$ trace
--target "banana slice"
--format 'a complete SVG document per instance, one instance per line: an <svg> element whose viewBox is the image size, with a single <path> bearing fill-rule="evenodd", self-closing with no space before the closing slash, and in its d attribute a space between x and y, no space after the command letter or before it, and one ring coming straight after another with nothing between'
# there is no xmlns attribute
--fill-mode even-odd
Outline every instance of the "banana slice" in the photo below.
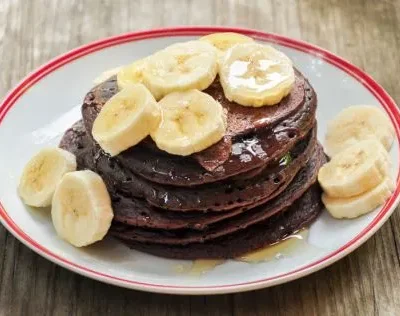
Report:
<svg viewBox="0 0 400 316"><path fill-rule="evenodd" d="M191 90L184 92L178 92L172 93L164 97L159 103L162 110L163 119L158 129L151 133L151 136L159 148L171 154L186 156L205 149L219 141L224 136L227 125L226 120L226 116L221 105L210 96L197 90Z"/></svg>
<svg viewBox="0 0 400 316"><path fill-rule="evenodd" d="M388 154L384 147L375 139L366 140L347 148L332 158L332 160L320 168L318 175L319 182L327 195L334 197L349 197L358 195L368 191L383 181L383 180L389 173L390 164Z"/></svg>
<svg viewBox="0 0 400 316"><path fill-rule="evenodd" d="M117 68L110 69L104 72L94 79L93 83L96 85L98 85L104 82L110 78L118 73L122 68L123 67L115 67Z"/></svg>
<svg viewBox="0 0 400 316"><path fill-rule="evenodd" d="M143 74L146 68L147 62L149 57L148 57L136 61L131 64L124 67L117 73L117 83L119 90L121 90L131 84L142 83L143 81Z"/></svg>
<svg viewBox="0 0 400 316"><path fill-rule="evenodd" d="M290 93L295 80L294 70L290 59L284 54L269 46L254 43L249 43L237 44L227 51L220 62L220 68L219 73L221 82L225 95L230 101L234 101L244 106L249 106L258 107L268 105L274 105L280 102L284 97Z"/></svg>
<svg viewBox="0 0 400 316"><path fill-rule="evenodd" d="M217 50L209 43L202 41L190 41L188 42L174 44L155 54L151 57L147 64L146 70L143 74L143 82L149 89L155 98L158 100L169 93L179 91L184 91L192 89L204 90L213 82L217 74Z"/></svg>
<svg viewBox="0 0 400 316"><path fill-rule="evenodd" d="M161 119L161 112L159 107L154 98L144 85L140 84L131 84L119 92L106 102L94 122L92 130L92 135L102 148L106 152L113 156L137 144L147 136L157 127Z"/></svg>
<svg viewBox="0 0 400 316"><path fill-rule="evenodd" d="M384 146L388 150L389 150L394 139L394 128L389 118L381 109L371 106L362 105L358 106L351 106L341 111L328 125L328 127L325 142L325 149L330 158L342 150L362 140L374 138L378 139Z"/></svg>
<svg viewBox="0 0 400 316"><path fill-rule="evenodd" d="M35 155L27 164L23 170L18 188L18 192L23 201L28 205L38 207L45 207L51 205L51 201L57 184L64 174L76 170L77 165L75 156L69 152L59 148L45 148Z"/></svg>
<svg viewBox="0 0 400 316"><path fill-rule="evenodd" d="M368 191L360 195L354 196L355 197L343 198L331 197L326 194L322 194L322 200L327 209L334 218L354 218L365 214L373 210L380 205L382 205L390 196L394 189L394 182L387 176L380 184Z"/></svg>
<svg viewBox="0 0 400 316"><path fill-rule="evenodd" d="M230 32L225 32L221 33L213 33L202 37L198 40L207 42L211 44L219 50L223 52L227 51L229 49L235 45L238 44L243 43L254 42L254 40L250 37L238 33Z"/></svg>
<svg viewBox="0 0 400 316"><path fill-rule="evenodd" d="M61 180L57 187L53 198L51 214L54 227L59 236L76 247L80 247L88 245L102 239L109 230L113 216L110 197L105 185L101 177L92 171L86 170L67 173Z"/></svg>

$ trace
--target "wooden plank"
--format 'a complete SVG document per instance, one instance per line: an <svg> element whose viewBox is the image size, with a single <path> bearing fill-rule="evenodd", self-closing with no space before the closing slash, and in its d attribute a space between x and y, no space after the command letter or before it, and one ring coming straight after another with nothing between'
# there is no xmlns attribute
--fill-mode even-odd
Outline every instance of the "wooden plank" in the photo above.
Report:
<svg viewBox="0 0 400 316"><path fill-rule="evenodd" d="M250 27L302 39L321 46L346 58L371 74L396 100L400 101L397 76L400 71L400 1L326 0L251 1L239 0L187 0L94 1L42 0L27 1L19 0L2 0L0 4L0 54L2 58L0 77L0 96L4 96L6 92L30 71L51 58L79 45L104 37L134 30L185 24L198 25L212 24ZM400 311L400 216L397 211L375 236L352 254L326 269L291 283L259 291L230 295L188 297L151 294L118 288L81 277L51 263L35 254L17 241L1 227L0 232L0 315L229 315L394 315Z"/></svg>

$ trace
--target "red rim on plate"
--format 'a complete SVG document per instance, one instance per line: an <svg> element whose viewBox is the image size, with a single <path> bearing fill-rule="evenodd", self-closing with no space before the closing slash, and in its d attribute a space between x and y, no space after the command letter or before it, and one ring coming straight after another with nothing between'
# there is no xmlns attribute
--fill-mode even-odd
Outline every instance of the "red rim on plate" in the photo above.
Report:
<svg viewBox="0 0 400 316"><path fill-rule="evenodd" d="M52 60L27 76L7 95L0 105L0 124L8 112L20 97L33 85L47 75L64 65L81 57L108 47L145 39L173 36L186 36L203 35L216 32L235 32L247 35L261 41L271 42L313 55L344 71L358 81L374 95L391 118L400 146L400 112L395 102L381 86L360 69L341 58L319 47L297 40L274 34L239 28L209 27L174 27L130 33L112 37L91 43L73 50ZM376 232L388 218L399 201L400 187L400 176L398 176L396 188L390 199L385 204L381 210L367 227L351 240L343 246L320 259L287 273L255 281L217 286L174 286L139 282L132 280L117 277L76 264L54 253L34 240L17 226L0 202L0 219L4 226L18 239L27 246L44 257L62 266L80 274L105 282L130 288L148 291L175 294L213 294L235 292L257 289L282 283L304 276L321 269L337 261L357 248Z"/></svg>

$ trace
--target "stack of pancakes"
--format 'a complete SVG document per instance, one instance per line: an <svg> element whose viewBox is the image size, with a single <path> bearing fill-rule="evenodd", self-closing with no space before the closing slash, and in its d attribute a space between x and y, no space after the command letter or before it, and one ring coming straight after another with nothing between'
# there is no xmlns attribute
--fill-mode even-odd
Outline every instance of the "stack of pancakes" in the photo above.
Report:
<svg viewBox="0 0 400 316"><path fill-rule="evenodd" d="M107 186L112 200L114 219L109 233L133 248L164 257L187 259L212 258L233 258L276 242L310 224L319 214L323 208L320 198L320 189L316 180L318 170L326 160L324 153L316 138L316 124L315 115L317 100L315 92L302 74L296 71L296 79L292 92L277 105L257 108L241 106L226 99L218 78L204 92L212 96L227 110L228 125L226 135L221 141L201 152L186 157L172 155L158 149L150 138L114 157L107 155L92 138L91 132L93 123L106 101L118 92L116 79L112 78L94 88L86 95L82 108L83 120L79 121L65 133L59 146L77 155L78 169L90 169L100 174Z"/></svg>

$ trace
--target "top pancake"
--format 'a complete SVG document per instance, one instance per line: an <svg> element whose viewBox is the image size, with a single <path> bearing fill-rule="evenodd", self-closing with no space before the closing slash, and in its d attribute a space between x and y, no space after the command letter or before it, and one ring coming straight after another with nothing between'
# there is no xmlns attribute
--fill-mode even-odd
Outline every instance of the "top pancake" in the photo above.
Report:
<svg viewBox="0 0 400 316"><path fill-rule="evenodd" d="M287 151L295 142L297 138L303 138L314 123L316 103L316 96L312 88L304 77L296 70L296 81L292 92L276 106L256 108L250 107L244 107L228 101L224 95L218 79L204 92L208 93L221 103L228 112L228 128L226 136L219 142L203 151L187 157L172 155L158 149L149 137L137 145L116 156L123 166L146 178L158 183L182 186L189 186L218 181L250 170L264 165L275 157L280 148ZM82 114L87 131L91 131L92 125L105 102L115 94L118 90L115 77L92 89L86 96L82 108Z"/></svg>
<svg viewBox="0 0 400 316"><path fill-rule="evenodd" d="M296 79L291 93L275 106L253 107L246 107L230 101L224 95L218 76L214 81L207 89L203 91L211 96L221 104L227 111L227 125L226 138L233 138L239 135L243 135L260 129L264 129L272 126L277 122L295 112L304 103L305 97L305 78L296 70ZM95 87L86 95L82 109L82 114L85 125L87 131L91 131L95 119L106 102L114 95L118 92L116 77L113 77L105 82ZM214 152L211 146L209 149L198 154L193 154L196 156L201 155L202 159L198 159L201 164L206 160L207 156ZM224 144L224 139L219 142ZM218 143L213 146L219 146Z"/></svg>

